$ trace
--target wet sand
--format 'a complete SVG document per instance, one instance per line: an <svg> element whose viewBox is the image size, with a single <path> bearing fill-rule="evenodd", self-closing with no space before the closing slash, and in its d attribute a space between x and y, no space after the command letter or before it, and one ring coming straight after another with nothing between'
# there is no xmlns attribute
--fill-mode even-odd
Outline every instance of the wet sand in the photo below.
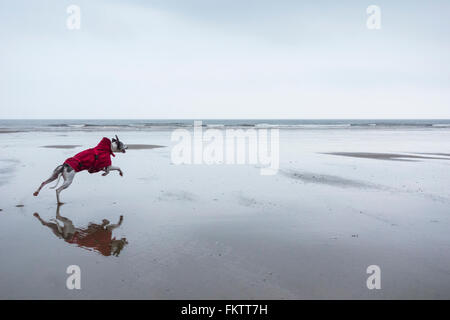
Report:
<svg viewBox="0 0 450 320"><path fill-rule="evenodd" d="M418 161L416 160L409 160L412 159L431 159L446 160L450 160L450 158L425 156L421 156L406 154L379 153L357 152L329 152L325 154L342 156L359 158L376 159L381 160L404 161ZM441 155L445 156L449 154L441 153L417 153L420 154L437 155Z"/></svg>
<svg viewBox="0 0 450 320"><path fill-rule="evenodd" d="M422 153L416 153L419 154L432 155L437 156L435 155L440 156L450 157L450 153L426 153L420 152Z"/></svg>
<svg viewBox="0 0 450 320"><path fill-rule="evenodd" d="M66 137L55 133L21 133L3 135L0 145L4 151L0 157L0 298L5 299L260 299L450 299L450 218L449 161L436 156L406 159L419 161L370 161L365 158L324 154L336 150L340 153L404 155L400 150L428 153L447 153L450 148L450 130L397 131L367 130L363 132L281 130L280 135L280 170L276 176L262 176L257 165L173 165L170 160L171 147L170 132L128 132L120 137L128 145L169 146L165 148L138 148L112 158L113 164L122 168L124 177L112 171L109 175L79 173L70 188L60 193L64 206L56 207L55 191L46 187L37 198L31 194L60 162L74 153L76 149L44 148L40 146L81 146L80 150L96 145L103 136L113 136L113 132L68 132ZM373 263L381 267L381 290L368 290L366 268ZM75 264L81 268L81 290L66 289L67 267Z"/></svg>
<svg viewBox="0 0 450 320"><path fill-rule="evenodd" d="M343 177L332 175L323 175L325 174L306 172L289 170L291 171L281 171L281 174L286 176L292 179L300 181L304 183L310 183L327 185L347 188L345 187L359 188L368 188L377 189L377 186L367 182L355 180L348 179Z"/></svg>

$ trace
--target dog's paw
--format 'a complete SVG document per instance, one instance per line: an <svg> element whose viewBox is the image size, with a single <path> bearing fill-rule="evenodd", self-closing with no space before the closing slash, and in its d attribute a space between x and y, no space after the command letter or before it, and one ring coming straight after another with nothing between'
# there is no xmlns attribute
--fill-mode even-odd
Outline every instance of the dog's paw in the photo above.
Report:
<svg viewBox="0 0 450 320"><path fill-rule="evenodd" d="M119 172L120 176L123 176L123 172Z"/></svg>
<svg viewBox="0 0 450 320"><path fill-rule="evenodd" d="M38 218L39 216L39 214L37 212L32 215Z"/></svg>
<svg viewBox="0 0 450 320"><path fill-rule="evenodd" d="M39 193L37 191L33 193L33 196L38 196Z"/></svg>

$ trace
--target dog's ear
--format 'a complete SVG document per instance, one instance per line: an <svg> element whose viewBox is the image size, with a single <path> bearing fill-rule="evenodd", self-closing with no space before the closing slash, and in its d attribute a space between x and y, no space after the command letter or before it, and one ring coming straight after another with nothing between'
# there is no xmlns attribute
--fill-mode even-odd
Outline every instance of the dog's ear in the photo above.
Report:
<svg viewBox="0 0 450 320"><path fill-rule="evenodd" d="M116 139L112 138L112 142L116 142Z"/></svg>
<svg viewBox="0 0 450 320"><path fill-rule="evenodd" d="M120 141L117 135L115 135L117 141Z"/></svg>

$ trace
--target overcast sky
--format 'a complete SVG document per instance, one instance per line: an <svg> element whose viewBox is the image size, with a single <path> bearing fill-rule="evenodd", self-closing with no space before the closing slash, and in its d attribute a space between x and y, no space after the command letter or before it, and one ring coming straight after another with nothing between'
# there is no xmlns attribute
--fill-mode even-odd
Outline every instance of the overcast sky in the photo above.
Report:
<svg viewBox="0 0 450 320"><path fill-rule="evenodd" d="M373 1L232 0L72 0L0 1L0 118L304 118L450 118L450 0ZM67 7L73 3L81 8L81 30L67 30ZM366 8L373 3L381 8L381 30L368 30Z"/></svg>

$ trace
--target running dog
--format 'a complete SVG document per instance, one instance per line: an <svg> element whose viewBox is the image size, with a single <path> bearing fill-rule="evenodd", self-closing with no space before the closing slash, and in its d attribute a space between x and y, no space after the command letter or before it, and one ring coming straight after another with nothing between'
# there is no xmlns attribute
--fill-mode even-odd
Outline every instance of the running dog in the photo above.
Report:
<svg viewBox="0 0 450 320"><path fill-rule="evenodd" d="M125 153L128 147L120 141L117 135L111 140L105 137L104 137L96 147L82 151L73 157L66 159L64 163L55 168L49 179L45 180L33 194L34 196L38 196L41 189L47 184L57 179L58 179L56 184L52 189L56 188L62 175L64 182L60 187L56 189L57 204L61 204L59 195L61 191L69 187L73 181L75 174L78 172L86 170L90 173L95 173L101 171L105 171L101 176L106 176L109 172L114 170L119 171L120 176L123 176L123 172L120 168L111 165L111 156L115 157L114 152L120 152Z"/></svg>

